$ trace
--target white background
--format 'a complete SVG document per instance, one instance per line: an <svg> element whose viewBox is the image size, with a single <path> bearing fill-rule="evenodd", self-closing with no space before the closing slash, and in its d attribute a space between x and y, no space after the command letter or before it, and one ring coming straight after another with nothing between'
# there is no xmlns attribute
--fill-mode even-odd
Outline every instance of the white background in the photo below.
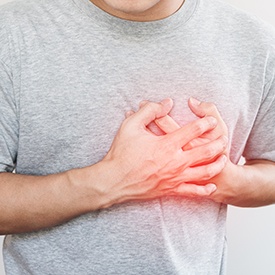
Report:
<svg viewBox="0 0 275 275"><path fill-rule="evenodd" d="M229 207L227 233L229 250L228 257L228 275L275 275L275 206L270 206L268 207L249 209L244 209L233 207ZM275 26L275 15L274 17L275 7L274 0L222 0L255 14L259 17ZM4 272L2 259L2 255L0 252L0 275L4 275ZM10 0L0 0L1 5ZM0 236L0 246L2 246L3 237Z"/></svg>

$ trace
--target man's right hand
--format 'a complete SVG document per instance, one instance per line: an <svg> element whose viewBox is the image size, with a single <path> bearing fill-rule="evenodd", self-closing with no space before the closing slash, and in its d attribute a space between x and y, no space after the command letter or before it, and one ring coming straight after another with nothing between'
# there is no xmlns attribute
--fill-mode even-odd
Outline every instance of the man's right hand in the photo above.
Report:
<svg viewBox="0 0 275 275"><path fill-rule="evenodd" d="M226 139L216 137L201 146L185 151L181 149L191 141L216 127L217 121L210 117L201 118L171 133L161 136L156 136L145 127L151 122L168 114L172 107L172 101L168 99L160 103L147 103L140 110L129 117L123 122L106 157L100 162L84 168L78 168L56 174L42 176L24 175L9 173L0 173L0 234L9 234L29 232L51 227L65 222L80 215L111 206L115 204L133 200L147 200L166 195L195 196L207 196L215 190L215 184L200 185L190 184L195 182L208 180L221 172L224 167L226 157L222 155L227 144ZM206 162L210 164L196 166L196 165Z"/></svg>
<svg viewBox="0 0 275 275"><path fill-rule="evenodd" d="M194 196L208 196L216 189L214 184L200 185L190 184L190 182L198 182L208 180L221 172L225 165L227 157L222 155L227 145L227 138L222 136L203 145L183 152L182 148L191 141L199 137L203 134L214 129L217 124L217 120L212 117L204 117L190 123L170 134L158 136L148 131L147 126L151 122L168 114L172 108L172 100L168 99L158 103L147 102L139 111L126 118L118 132L108 153L102 161L108 169L109 173L109 180L102 181L100 186L97 186L101 195L105 197L103 207L109 207L115 204L135 200L146 200L156 198L165 195ZM207 165L197 166L203 163L208 163Z"/></svg>

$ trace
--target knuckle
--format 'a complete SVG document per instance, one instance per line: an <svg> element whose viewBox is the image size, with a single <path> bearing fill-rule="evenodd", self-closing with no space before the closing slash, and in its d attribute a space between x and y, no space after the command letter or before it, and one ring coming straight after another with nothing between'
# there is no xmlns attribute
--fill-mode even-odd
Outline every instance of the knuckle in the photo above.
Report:
<svg viewBox="0 0 275 275"><path fill-rule="evenodd" d="M225 150L227 147L227 141L225 137L220 137L219 139L215 141L213 145L215 145L215 148L217 152L221 152Z"/></svg>
<svg viewBox="0 0 275 275"><path fill-rule="evenodd" d="M216 172L215 168L211 165L207 165L205 168L205 171L204 180L207 180L215 176Z"/></svg>
<svg viewBox="0 0 275 275"><path fill-rule="evenodd" d="M198 135L202 134L205 130L205 122L204 124L203 120L197 120L193 125L193 132L197 135Z"/></svg>
<svg viewBox="0 0 275 275"><path fill-rule="evenodd" d="M204 152L204 156L208 159L213 157L217 154L217 150L212 146L209 146L205 148Z"/></svg>
<svg viewBox="0 0 275 275"><path fill-rule="evenodd" d="M214 177L219 173L221 172L222 168L222 166L221 165L216 163L216 162L210 164L205 167L205 180L208 180Z"/></svg>

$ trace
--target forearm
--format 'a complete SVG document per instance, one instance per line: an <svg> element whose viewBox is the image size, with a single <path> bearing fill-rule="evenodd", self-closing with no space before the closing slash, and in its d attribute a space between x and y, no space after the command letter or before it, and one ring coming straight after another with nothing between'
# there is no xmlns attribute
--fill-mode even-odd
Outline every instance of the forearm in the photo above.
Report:
<svg viewBox="0 0 275 275"><path fill-rule="evenodd" d="M148 131L147 127L151 122L168 114L172 107L172 102L169 98L159 103L148 103L137 112L123 122L116 136L108 153L101 162L85 168L71 170L60 174L45 176L31 176L8 174L0 174L0 234L8 234L32 231L54 226L86 213L129 201L147 200L169 195L194 196L209 196L215 187L211 184L202 185L190 184L190 182L197 182L202 179L207 180L220 173L226 164L226 158L221 156L227 146L227 138L222 136L211 138L205 145L185 151L181 149L192 140L214 129L217 124L217 120L210 116L193 121L174 132L163 136L158 136ZM200 163L208 163L199 167L195 167Z"/></svg>
<svg viewBox="0 0 275 275"><path fill-rule="evenodd" d="M0 234L10 234L34 231L54 226L65 222L82 214L101 208L102 204L101 198L96 188L99 178L98 174L99 166L98 164L85 169L77 169L62 173L53 175L41 176L34 176L4 173L0 173ZM86 182L82 177L86 177L89 173L89 185Z"/></svg>
<svg viewBox="0 0 275 275"><path fill-rule="evenodd" d="M255 207L269 205L275 203L275 163L270 161L260 160L254 160L246 163L243 167L245 171L245 176L246 186L251 186L250 191L247 197L247 200L244 200L245 205L243 206L250 207Z"/></svg>
<svg viewBox="0 0 275 275"><path fill-rule="evenodd" d="M229 162L228 164L221 174L211 180L216 183L218 188L210 197L215 201L240 207L256 207L268 205L275 203L275 165L272 161L257 160L247 162L245 165L235 165Z"/></svg>

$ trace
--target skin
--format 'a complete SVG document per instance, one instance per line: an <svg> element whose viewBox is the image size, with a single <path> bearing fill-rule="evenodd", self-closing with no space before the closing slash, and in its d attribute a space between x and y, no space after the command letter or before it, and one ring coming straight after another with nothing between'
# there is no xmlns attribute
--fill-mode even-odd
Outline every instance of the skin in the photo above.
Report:
<svg viewBox="0 0 275 275"><path fill-rule="evenodd" d="M177 11L181 6L185 0L91 0L91 2L106 12L114 16L124 19L134 21L152 21L162 19L167 17L171 15Z"/></svg>
<svg viewBox="0 0 275 275"><path fill-rule="evenodd" d="M60 224L80 215L93 211L109 207L129 201L139 201L153 199L165 195L192 196L209 196L216 188L214 184L197 185L196 182L203 180L207 181L217 175L224 169L227 159L224 154L227 144L227 138L223 136L216 137L206 144L184 152L182 148L205 133L211 131L216 128L218 122L214 117L208 116L197 120L164 136L156 136L148 131L147 126L153 121L166 116L172 108L173 104L172 100L167 99L159 103L147 103L136 113L125 119L118 132L108 153L103 160L90 166L79 169L74 169L58 174L43 176L35 176L6 173L0 173L0 234L10 234L35 231Z"/></svg>
<svg viewBox="0 0 275 275"><path fill-rule="evenodd" d="M267 160L252 160L246 161L245 165L238 165L234 164L230 161L228 148L223 152L227 157L227 161L225 167L222 172L209 180L205 181L203 179L200 183L205 184L211 182L217 186L217 190L208 196L209 198L217 202L243 207L254 207L263 206L275 203L275 163ZM188 150L203 145L221 135L227 135L228 131L224 122L216 107L213 103L201 102L191 98L189 101L189 106L192 112L199 117L213 116L217 119L218 123L217 127L211 131L204 134L188 143L182 150ZM162 118L155 120L156 124L166 133L171 133L181 127L169 116L166 116ZM129 112L126 116L130 116L134 112ZM140 106L147 103L142 102Z"/></svg>
<svg viewBox="0 0 275 275"><path fill-rule="evenodd" d="M118 132L108 153L102 161L80 169L74 169L58 174L43 176L36 176L5 173L0 173L0 234L10 234L34 231L54 226L86 213L126 202L153 199L164 195L195 196L210 198L217 202L230 203L242 206L255 206L271 204L275 202L275 193L274 186L275 174L274 163L263 160L250 161L247 165L241 168L231 163L228 159L226 131L222 120L215 108L209 108L209 103L191 104L191 110L199 116L197 120L181 128L168 115L173 105L172 101L168 99L160 103L143 102L139 111L135 113L130 112ZM106 12L123 19L138 21L147 21L158 20L169 16L178 10L184 1L172 0L142 0L138 1L114 0L92 0L93 3ZM154 121L168 134L162 136L156 136L148 130L148 125Z"/></svg>

